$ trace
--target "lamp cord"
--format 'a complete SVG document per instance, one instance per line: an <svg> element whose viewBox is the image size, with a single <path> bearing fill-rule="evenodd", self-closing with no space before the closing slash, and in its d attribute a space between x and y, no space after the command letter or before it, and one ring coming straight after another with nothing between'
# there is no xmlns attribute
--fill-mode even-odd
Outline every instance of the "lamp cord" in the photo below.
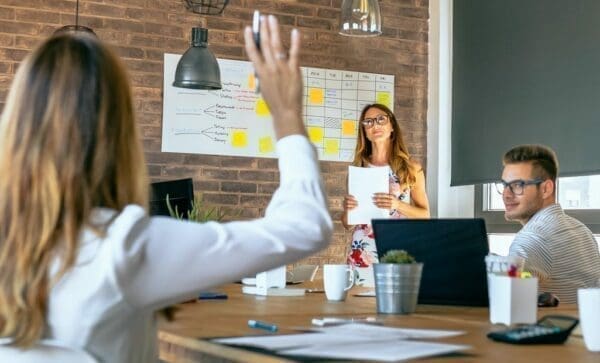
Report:
<svg viewBox="0 0 600 363"><path fill-rule="evenodd" d="M79 0L77 0L76 3L76 21L75 23L77 29L78 27L78 21L79 5Z"/></svg>

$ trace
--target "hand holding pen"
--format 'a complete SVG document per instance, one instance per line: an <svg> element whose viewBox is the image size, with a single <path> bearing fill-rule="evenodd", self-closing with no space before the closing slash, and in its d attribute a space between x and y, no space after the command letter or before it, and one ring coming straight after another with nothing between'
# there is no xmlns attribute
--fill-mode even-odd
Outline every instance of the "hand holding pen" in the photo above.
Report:
<svg viewBox="0 0 600 363"><path fill-rule="evenodd" d="M294 134L307 135L301 117L303 84L299 63L300 35L297 29L292 30L291 37L291 45L288 57L282 45L278 21L274 16L270 15L260 21L260 51L254 41L254 36L251 27L245 27L245 48L248 55L260 80L261 93L268 106L273 119L275 132L277 139Z"/></svg>

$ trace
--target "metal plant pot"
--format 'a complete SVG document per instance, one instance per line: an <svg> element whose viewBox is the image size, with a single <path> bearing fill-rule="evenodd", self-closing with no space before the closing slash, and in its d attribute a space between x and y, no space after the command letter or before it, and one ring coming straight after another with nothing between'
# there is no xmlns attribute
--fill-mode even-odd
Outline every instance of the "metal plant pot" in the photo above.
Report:
<svg viewBox="0 0 600 363"><path fill-rule="evenodd" d="M423 265L422 263L402 264L397 264L375 263L374 267L376 298L377 312L385 314L406 314L413 313L416 309Z"/></svg>

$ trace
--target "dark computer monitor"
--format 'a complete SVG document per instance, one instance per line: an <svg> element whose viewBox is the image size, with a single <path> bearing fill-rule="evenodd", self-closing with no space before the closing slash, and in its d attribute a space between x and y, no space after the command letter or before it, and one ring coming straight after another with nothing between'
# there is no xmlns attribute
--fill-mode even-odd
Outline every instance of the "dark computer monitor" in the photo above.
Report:
<svg viewBox="0 0 600 363"><path fill-rule="evenodd" d="M190 178L176 180L156 182L150 184L151 193L149 206L150 208L150 215L170 216L166 201L167 194L169 197L169 202L173 209L177 206L177 211L187 219L187 213L192 207L192 202L194 199L193 180Z"/></svg>
<svg viewBox="0 0 600 363"><path fill-rule="evenodd" d="M402 249L414 256L417 262L424 262L418 302L425 304L480 306L488 306L487 275L484 258L488 253L489 249L484 219L374 219L372 223L378 255L382 256L390 249Z"/></svg>

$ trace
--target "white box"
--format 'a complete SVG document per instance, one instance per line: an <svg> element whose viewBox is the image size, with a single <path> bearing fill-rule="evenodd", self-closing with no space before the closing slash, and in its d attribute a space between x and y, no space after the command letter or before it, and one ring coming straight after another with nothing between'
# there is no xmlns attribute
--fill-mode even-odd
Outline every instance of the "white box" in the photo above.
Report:
<svg viewBox="0 0 600 363"><path fill-rule="evenodd" d="M265 272L258 273L256 276L256 288L285 288L286 284L286 266L282 266Z"/></svg>
<svg viewBox="0 0 600 363"><path fill-rule="evenodd" d="M264 296L301 296L305 295L305 289L301 288L261 288L254 286L243 286L241 291L245 294L248 294Z"/></svg>
<svg viewBox="0 0 600 363"><path fill-rule="evenodd" d="M488 283L490 306L490 321L494 324L500 323L505 325L520 324L529 324L537 322L537 304L538 278L518 278L492 274L488 274Z"/></svg>

